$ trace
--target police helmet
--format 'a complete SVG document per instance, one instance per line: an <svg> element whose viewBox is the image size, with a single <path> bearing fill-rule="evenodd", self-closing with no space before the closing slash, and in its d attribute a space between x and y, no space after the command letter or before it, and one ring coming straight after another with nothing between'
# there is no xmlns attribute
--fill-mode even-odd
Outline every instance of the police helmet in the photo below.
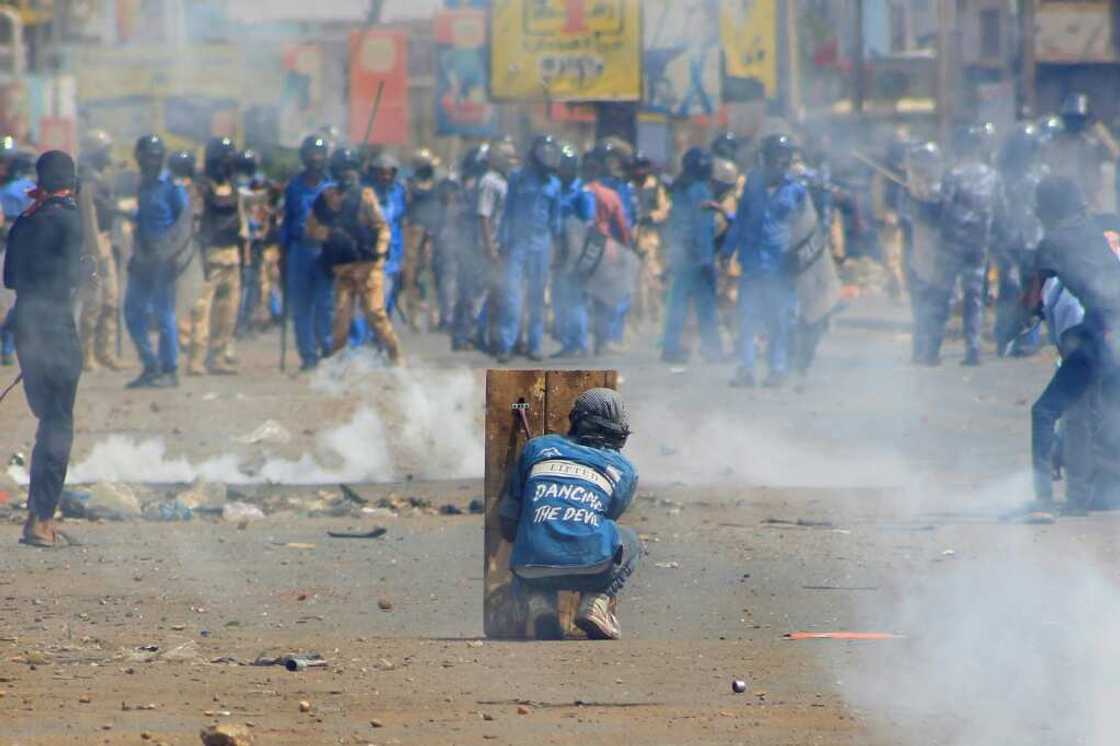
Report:
<svg viewBox="0 0 1120 746"><path fill-rule="evenodd" d="M305 167L321 167L325 165L330 149L326 139L319 135L309 135L302 142L299 151L300 158Z"/></svg>
<svg viewBox="0 0 1120 746"><path fill-rule="evenodd" d="M979 156L986 156L990 149L992 139L995 138L996 131L991 124L967 124L957 128L953 133L953 149L958 157Z"/></svg>
<svg viewBox="0 0 1120 746"><path fill-rule="evenodd" d="M739 177L739 170L736 164L728 159L720 157L715 157L712 163L712 181L725 187L732 187L736 185Z"/></svg>
<svg viewBox="0 0 1120 746"><path fill-rule="evenodd" d="M360 155L357 150L347 147L342 147L337 149L330 155L329 167L330 173L333 179L340 182L344 181L344 176L349 172L360 172L362 164L362 160Z"/></svg>
<svg viewBox="0 0 1120 746"><path fill-rule="evenodd" d="M172 152L168 158L167 165L168 169L172 175L178 178L194 178L197 165L194 153L186 150Z"/></svg>
<svg viewBox="0 0 1120 746"><path fill-rule="evenodd" d="M252 149L247 148L237 154L234 160L234 169L236 173L246 176L251 177L256 175L260 169L260 157L258 153Z"/></svg>
<svg viewBox="0 0 1120 746"><path fill-rule="evenodd" d="M711 144L710 149L713 155L718 158L734 161L737 157L740 146L740 140L735 134L729 131L723 131L717 135Z"/></svg>
<svg viewBox="0 0 1120 746"><path fill-rule="evenodd" d="M760 151L764 165L772 167L783 167L788 168L792 163L796 148L793 139L787 134L772 134L763 138Z"/></svg>
<svg viewBox="0 0 1120 746"><path fill-rule="evenodd" d="M372 158L369 164L370 171L390 171L395 175L400 170L400 162L390 153L382 151Z"/></svg>
<svg viewBox="0 0 1120 746"><path fill-rule="evenodd" d="M683 176L694 181L705 181L711 177L713 168L713 160L711 154L701 147L695 146L688 149L684 154L681 161Z"/></svg>
<svg viewBox="0 0 1120 746"><path fill-rule="evenodd" d="M1022 122L1017 124L1002 145L999 155L999 166L1004 169L1022 169L1030 165L1039 155L1043 143L1037 126L1031 122Z"/></svg>
<svg viewBox="0 0 1120 746"><path fill-rule="evenodd" d="M909 165L916 165L920 166L935 165L939 167L942 163L942 155L941 150L937 143L932 141L929 141L911 146L907 155Z"/></svg>
<svg viewBox="0 0 1120 746"><path fill-rule="evenodd" d="M213 178L224 178L230 174L237 151L233 141L227 137L216 137L208 141L204 150L204 168L207 175Z"/></svg>
<svg viewBox="0 0 1120 746"><path fill-rule="evenodd" d="M134 152L137 162L143 164L153 164L158 162L161 166L166 153L166 148L162 138L154 134L139 137L135 145Z"/></svg>
<svg viewBox="0 0 1120 746"><path fill-rule="evenodd" d="M105 130L93 129L88 131L83 135L80 145L81 154L84 160L100 164L107 164L113 142L111 137Z"/></svg>
<svg viewBox="0 0 1120 746"><path fill-rule="evenodd" d="M489 167L490 146L486 143L483 143L470 149L464 156L461 162L460 167L461 174L464 179L478 177L484 174Z"/></svg>
<svg viewBox="0 0 1120 746"><path fill-rule="evenodd" d="M557 171L558 176L563 180L569 182L578 176L580 167L580 158L574 147L569 144L562 144L559 149L559 157Z"/></svg>
<svg viewBox="0 0 1120 746"><path fill-rule="evenodd" d="M427 148L419 148L412 156L410 165L414 174L418 177L423 179L432 178L436 169L440 163L439 159Z"/></svg>
<svg viewBox="0 0 1120 746"><path fill-rule="evenodd" d="M551 135L543 134L535 137L530 147L529 154L530 161L539 169L545 173L554 173L560 165L560 148L556 141Z"/></svg>

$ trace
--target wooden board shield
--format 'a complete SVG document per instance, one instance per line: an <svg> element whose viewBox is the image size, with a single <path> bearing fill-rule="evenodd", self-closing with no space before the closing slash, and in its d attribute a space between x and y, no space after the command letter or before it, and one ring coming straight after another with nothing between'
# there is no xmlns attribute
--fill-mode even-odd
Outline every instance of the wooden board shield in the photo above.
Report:
<svg viewBox="0 0 1120 746"><path fill-rule="evenodd" d="M502 639L533 639L534 633L527 623L526 612L509 567L511 545L502 539L498 509L512 470L526 441L518 409L524 408L531 437L552 433L567 433L568 415L575 397L589 388L602 387L617 389L618 373L613 370L578 371L510 370L488 370L486 382L485 458L484 494L485 500L484 549L484 632L487 637ZM578 602L578 594L561 592L559 600L559 616L562 629L569 633L573 630L572 621Z"/></svg>

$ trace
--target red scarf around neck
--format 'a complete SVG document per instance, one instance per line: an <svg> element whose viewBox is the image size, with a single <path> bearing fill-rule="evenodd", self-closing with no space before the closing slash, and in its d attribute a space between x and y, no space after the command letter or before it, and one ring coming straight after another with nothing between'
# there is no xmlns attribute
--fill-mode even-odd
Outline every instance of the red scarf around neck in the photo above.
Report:
<svg viewBox="0 0 1120 746"><path fill-rule="evenodd" d="M45 191L38 187L28 191L28 196L33 199L33 203L22 213L29 216L33 214L38 210L49 200L53 198L72 198L74 190L69 188L50 192Z"/></svg>

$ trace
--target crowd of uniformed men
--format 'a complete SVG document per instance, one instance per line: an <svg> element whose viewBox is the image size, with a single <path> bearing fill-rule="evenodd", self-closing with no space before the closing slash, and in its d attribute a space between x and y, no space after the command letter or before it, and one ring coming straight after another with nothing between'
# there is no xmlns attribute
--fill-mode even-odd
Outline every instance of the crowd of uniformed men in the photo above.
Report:
<svg viewBox="0 0 1120 746"><path fill-rule="evenodd" d="M284 187L264 178L258 156L221 137L206 144L200 168L192 151L168 152L159 136L144 136L135 145L133 182L112 170L110 136L94 130L83 137L79 168L87 250L95 264L95 278L83 291L80 324L84 367L120 368L121 288L124 324L144 367L130 387L174 386L182 366L188 375L236 373L235 338L288 316L303 369L348 346L375 345L392 365L404 360L393 322L447 333L453 350L480 349L504 364L517 354L539 362L554 339L553 358L574 358L620 351L641 325L658 325L664 361L683 364L695 335L704 361L736 360L735 385L754 385L758 341L767 341L766 385L781 385L791 370L804 374L839 298L836 261L868 253L884 264L893 296L907 286L915 313L914 362L935 365L955 294L962 293L966 364L980 363L981 319L986 299L998 285L996 350L1026 355L1039 345L1037 331L1020 336L1016 321L1017 299L1043 231L1033 211L1033 192L1047 169L1072 174L1090 196L1100 192L1100 161L1114 156L1090 129L1086 97L1073 95L1060 116L1020 124L1000 141L990 124L960 127L948 149L896 135L878 166L868 158L848 169L850 143L829 141L829 133L783 131L748 143L725 131L707 148L688 148L671 180L621 138L606 138L584 153L542 134L533 140L522 158L510 137L479 145L449 171L426 148L414 153L404 174L393 155L337 145L329 132L305 138L299 152L302 168ZM609 237L641 260L633 288L607 295L588 291L588 266L570 232ZM30 155L8 144L0 204L11 219L28 205ZM4 362L12 361L12 336L4 333Z"/></svg>
<svg viewBox="0 0 1120 746"><path fill-rule="evenodd" d="M1102 165L1120 154L1107 128L1092 122L1087 97L1072 93L1059 114L997 133L989 123L961 126L944 148L895 131L878 160L861 151L859 138L830 128L778 128L749 141L726 132L661 169L622 138L605 138L583 153L546 135L534 137L522 156L509 137L472 147L456 168L444 169L428 149L415 152L405 173L388 151L350 148L325 133L307 136L299 150L302 169L282 185L265 179L257 155L222 137L207 142L200 167L191 151L169 152L160 137L150 134L134 143L136 170L112 168L112 139L104 132L85 133L77 166L60 150L35 158L7 139L0 155L0 203L9 233L3 278L24 311L0 316L1 362L11 365L17 352L41 430L36 447L41 480L60 486L72 435L72 402L80 368L122 369L120 313L143 366L129 388L173 388L180 376L237 373L236 338L279 322L286 340L289 317L302 370L350 347L374 346L391 366L405 359L393 322L448 335L452 350L479 349L505 364L518 354L532 361L610 354L625 349L642 325L659 329L661 359L676 366L690 360L694 338L706 363L736 362L732 386L755 387L760 341L766 345L764 386L782 386L792 372L804 376L843 294L836 266L852 257L873 256L886 269L886 290L897 298L907 289L914 315L913 363L937 366L952 307L961 299L965 365L980 365L984 306L995 303L995 350L1000 355L1031 355L1041 345L1041 316L1064 361L1031 412L1036 497L1049 506L1055 453L1064 453L1069 480L1066 510L1080 511L1120 484L1116 455L1120 438L1120 217L1103 213ZM68 287L80 296L80 319L67 321ZM83 270L70 264L79 243ZM1065 444L1054 446L1059 419Z"/></svg>

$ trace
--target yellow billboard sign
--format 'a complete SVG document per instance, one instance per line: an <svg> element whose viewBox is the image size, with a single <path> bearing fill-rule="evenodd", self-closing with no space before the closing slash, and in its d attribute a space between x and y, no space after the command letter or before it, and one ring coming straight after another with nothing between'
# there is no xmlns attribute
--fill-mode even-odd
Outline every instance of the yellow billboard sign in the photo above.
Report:
<svg viewBox="0 0 1120 746"><path fill-rule="evenodd" d="M641 41L640 0L494 0L491 13L491 94L494 99L571 101L592 100L635 101L641 97Z"/></svg>
<svg viewBox="0 0 1120 746"><path fill-rule="evenodd" d="M725 57L726 73L731 78L754 78L763 85L768 95L774 95L777 87L778 52L777 39L777 0L722 0L720 26Z"/></svg>

